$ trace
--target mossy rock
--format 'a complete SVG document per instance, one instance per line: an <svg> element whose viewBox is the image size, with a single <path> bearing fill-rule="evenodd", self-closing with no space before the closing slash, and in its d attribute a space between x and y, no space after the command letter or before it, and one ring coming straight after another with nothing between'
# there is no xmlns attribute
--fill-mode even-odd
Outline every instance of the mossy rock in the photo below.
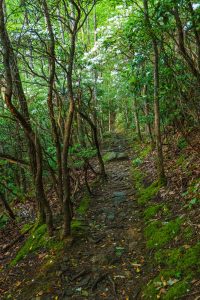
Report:
<svg viewBox="0 0 200 300"><path fill-rule="evenodd" d="M169 241L174 239L180 231L181 224L183 220L179 218L176 219L172 221L163 223L159 221L157 221L153 222L146 227L145 232L145 236L147 239L147 247L152 249L153 248L158 248L163 246L167 244Z"/></svg>
<svg viewBox="0 0 200 300"><path fill-rule="evenodd" d="M110 162L114 160L119 160L128 159L128 155L124 152L110 152L106 153L103 157L103 161L106 162Z"/></svg>
<svg viewBox="0 0 200 300"><path fill-rule="evenodd" d="M103 157L103 161L105 162L109 162L115 160L117 157L117 153L115 152L110 152L106 153Z"/></svg>

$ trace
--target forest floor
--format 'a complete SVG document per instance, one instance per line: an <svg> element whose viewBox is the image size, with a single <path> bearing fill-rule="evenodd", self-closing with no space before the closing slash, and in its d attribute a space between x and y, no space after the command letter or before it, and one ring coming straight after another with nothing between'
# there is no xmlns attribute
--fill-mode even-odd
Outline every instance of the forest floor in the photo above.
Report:
<svg viewBox="0 0 200 300"><path fill-rule="evenodd" d="M153 154L147 148L133 147L128 139L118 135L106 151L112 154L123 153L121 159L116 157L106 163L107 180L93 187L87 211L83 214L77 214L77 222L80 222L80 230L75 231L73 237L67 241L63 249L41 250L31 254L11 268L4 265L11 259L9 255L2 268L1 285L2 299L38 300L53 299L74 299L78 300L91 299L127 300L138 299L200 299L200 283L199 272L200 262L199 227L194 226L198 224L199 208L194 212L185 205L186 201L180 206L177 200L181 193L186 193L188 184L177 179L180 174L177 170L173 173L170 169L174 162L168 163L167 171L171 187L162 188L155 180L156 174ZM184 217L191 214L192 226ZM192 178L199 178L198 166L196 172ZM191 203L191 207L196 205L197 200ZM174 259L170 260L170 250ZM153 200L151 205L146 202Z"/></svg>

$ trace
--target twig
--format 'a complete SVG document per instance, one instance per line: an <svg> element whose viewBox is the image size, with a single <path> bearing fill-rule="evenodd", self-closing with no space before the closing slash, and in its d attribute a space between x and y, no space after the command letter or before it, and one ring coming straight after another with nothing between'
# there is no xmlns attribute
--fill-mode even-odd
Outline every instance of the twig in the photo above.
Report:
<svg viewBox="0 0 200 300"><path fill-rule="evenodd" d="M108 275L108 278L111 283L113 290L113 294L114 292L115 299L119 299L118 298L116 290L116 286L115 283L112 279L110 275Z"/></svg>
<svg viewBox="0 0 200 300"><path fill-rule="evenodd" d="M99 282L105 279L108 274L109 273L105 273L103 274L98 276L98 279L97 277L93 284L91 288L92 292L93 291L96 289Z"/></svg>
<svg viewBox="0 0 200 300"><path fill-rule="evenodd" d="M88 270L83 270L71 278L71 281L73 281L83 276L84 275L88 274L89 273L91 272Z"/></svg>

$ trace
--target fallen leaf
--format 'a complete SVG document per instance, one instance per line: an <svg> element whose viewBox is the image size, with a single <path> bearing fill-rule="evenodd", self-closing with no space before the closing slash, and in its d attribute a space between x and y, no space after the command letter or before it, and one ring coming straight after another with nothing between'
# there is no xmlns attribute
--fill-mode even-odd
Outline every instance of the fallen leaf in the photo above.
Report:
<svg viewBox="0 0 200 300"><path fill-rule="evenodd" d="M15 287L19 287L20 286L22 282L18 281L17 281L15 285L17 286Z"/></svg>

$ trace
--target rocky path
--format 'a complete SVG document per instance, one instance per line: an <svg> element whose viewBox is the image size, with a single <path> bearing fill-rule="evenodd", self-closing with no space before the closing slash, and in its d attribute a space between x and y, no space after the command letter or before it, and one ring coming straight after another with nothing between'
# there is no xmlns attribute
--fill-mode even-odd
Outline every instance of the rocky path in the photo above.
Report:
<svg viewBox="0 0 200 300"><path fill-rule="evenodd" d="M107 168L108 180L95 190L95 194L92 198L91 204L86 217L88 224L87 238L76 246L77 252L73 252L70 258L68 257L64 269L62 287L66 286L63 290L62 299L140 299L140 293L141 285L144 280L144 270L145 266L144 249L144 244L141 232L142 224L140 217L140 210L135 199L134 191L131 172L131 162L132 154L126 142L121 142L111 150L127 152L128 156L127 159L119 160L114 160L107 164Z"/></svg>

